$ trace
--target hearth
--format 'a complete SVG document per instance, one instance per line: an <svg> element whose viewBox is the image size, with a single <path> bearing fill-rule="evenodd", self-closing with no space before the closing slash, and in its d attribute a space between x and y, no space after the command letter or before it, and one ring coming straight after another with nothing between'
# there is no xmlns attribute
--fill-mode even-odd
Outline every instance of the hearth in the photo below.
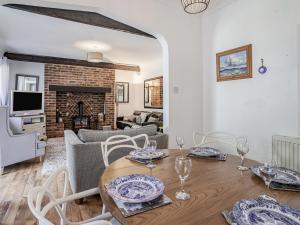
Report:
<svg viewBox="0 0 300 225"><path fill-rule="evenodd" d="M72 120L72 130L76 132L78 132L79 129L89 129L91 128L90 123L90 118L88 116L84 115L84 103L81 101L77 103L78 105L78 115L73 117Z"/></svg>

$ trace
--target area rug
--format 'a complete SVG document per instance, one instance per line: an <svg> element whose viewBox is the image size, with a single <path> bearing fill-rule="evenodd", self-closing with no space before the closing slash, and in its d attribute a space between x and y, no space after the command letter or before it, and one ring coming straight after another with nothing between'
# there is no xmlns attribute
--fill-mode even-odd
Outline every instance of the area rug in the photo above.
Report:
<svg viewBox="0 0 300 225"><path fill-rule="evenodd" d="M48 176L55 172L58 169L66 165L66 152L65 147L64 138L50 138L52 139L48 139L47 144L46 151L43 163L42 171L41 172L42 176Z"/></svg>

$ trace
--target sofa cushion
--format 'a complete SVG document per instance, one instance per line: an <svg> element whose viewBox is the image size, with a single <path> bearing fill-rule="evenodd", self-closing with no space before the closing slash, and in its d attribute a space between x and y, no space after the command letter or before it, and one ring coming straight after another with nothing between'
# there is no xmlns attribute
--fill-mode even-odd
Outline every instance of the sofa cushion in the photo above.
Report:
<svg viewBox="0 0 300 225"><path fill-rule="evenodd" d="M159 118L150 116L147 122L150 122L148 123L153 122L158 122L159 120Z"/></svg>
<svg viewBox="0 0 300 225"><path fill-rule="evenodd" d="M146 122L147 116L148 118L149 113L146 113L142 112L140 116L141 118L141 123L142 123Z"/></svg>
<svg viewBox="0 0 300 225"><path fill-rule="evenodd" d="M108 131L94 130L89 130L83 129L79 130L78 135L79 138L84 142L99 142L104 141L110 137L113 136L117 135L121 135L136 136L140 134L146 134L150 137L151 136L155 136L157 133L157 127L154 125L148 125L150 126L146 126L135 129L117 130Z"/></svg>

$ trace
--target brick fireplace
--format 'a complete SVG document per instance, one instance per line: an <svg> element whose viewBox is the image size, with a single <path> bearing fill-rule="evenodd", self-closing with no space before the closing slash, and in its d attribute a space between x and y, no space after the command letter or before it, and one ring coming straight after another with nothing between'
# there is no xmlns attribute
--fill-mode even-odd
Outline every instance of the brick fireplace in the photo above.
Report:
<svg viewBox="0 0 300 225"><path fill-rule="evenodd" d="M83 114L89 118L90 122L90 129L96 129L99 127L98 114L101 112L106 112L105 119L100 125L103 126L108 126L115 127L115 93L114 89L115 79L115 70L113 69L96 68L77 66L50 64L45 64L45 113L47 117L46 131L48 137L62 137L64 129L72 129L72 119L79 114L78 103L83 102ZM77 91L72 89L71 91L65 90L51 91L48 87L54 85L59 86L70 86L86 88L99 87L110 89L109 93L97 93L93 91ZM56 117L57 109L62 115L63 123L57 123L57 119Z"/></svg>

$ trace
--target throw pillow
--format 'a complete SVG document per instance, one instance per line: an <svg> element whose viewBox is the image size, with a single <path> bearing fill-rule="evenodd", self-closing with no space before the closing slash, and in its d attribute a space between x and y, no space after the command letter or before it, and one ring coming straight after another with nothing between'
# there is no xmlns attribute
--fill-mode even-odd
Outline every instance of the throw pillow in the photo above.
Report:
<svg viewBox="0 0 300 225"><path fill-rule="evenodd" d="M141 116L141 123L144 123L146 120L148 114L146 113L141 113L140 118Z"/></svg>
<svg viewBox="0 0 300 225"><path fill-rule="evenodd" d="M130 116L128 116L128 121L131 122L135 122L136 118L136 116L132 115Z"/></svg>
<svg viewBox="0 0 300 225"><path fill-rule="evenodd" d="M136 122L137 124L141 124L142 122L142 117L141 116L137 116L136 118Z"/></svg>
<svg viewBox="0 0 300 225"><path fill-rule="evenodd" d="M159 120L159 119L151 116L150 118L149 116L148 122L158 122Z"/></svg>

